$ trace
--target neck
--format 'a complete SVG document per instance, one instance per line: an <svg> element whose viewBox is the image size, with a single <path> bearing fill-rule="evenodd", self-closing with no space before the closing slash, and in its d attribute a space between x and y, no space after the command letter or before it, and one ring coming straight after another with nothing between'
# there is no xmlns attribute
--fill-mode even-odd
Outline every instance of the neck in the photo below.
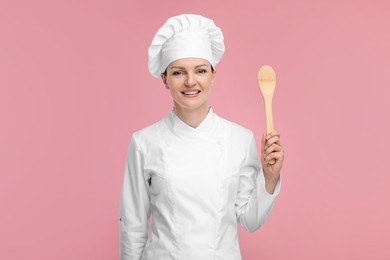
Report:
<svg viewBox="0 0 390 260"><path fill-rule="evenodd" d="M174 109L177 116L185 123L190 126L194 128L198 127L207 115L209 110L209 106L207 104L196 109L188 109L182 108L178 106L175 103L175 109Z"/></svg>

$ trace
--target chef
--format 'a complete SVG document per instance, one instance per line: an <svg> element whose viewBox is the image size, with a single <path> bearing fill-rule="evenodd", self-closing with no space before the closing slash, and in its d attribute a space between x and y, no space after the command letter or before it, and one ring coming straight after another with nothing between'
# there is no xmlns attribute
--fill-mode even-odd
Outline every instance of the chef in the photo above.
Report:
<svg viewBox="0 0 390 260"><path fill-rule="evenodd" d="M262 137L260 164L252 131L218 116L209 105L208 101L216 75L215 68L225 52L223 34L213 21L200 15L183 14L170 18L156 33L149 48L149 70L152 76L159 78L172 97L174 108L162 120L132 134L128 147L120 203L119 223L120 233L120 252L121 260L241 260L237 229L237 223L250 232L257 230L268 217L280 188L280 174L284 158L284 154L280 142L280 134L275 131ZM274 159L276 163L271 165L269 162Z"/></svg>

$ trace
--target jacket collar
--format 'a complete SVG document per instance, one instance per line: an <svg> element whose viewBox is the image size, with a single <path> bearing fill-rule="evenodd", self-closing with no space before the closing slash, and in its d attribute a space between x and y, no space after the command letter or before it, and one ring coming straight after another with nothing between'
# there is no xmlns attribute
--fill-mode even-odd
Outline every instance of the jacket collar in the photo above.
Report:
<svg viewBox="0 0 390 260"><path fill-rule="evenodd" d="M199 132L207 132L211 130L214 124L215 116L212 107L209 107L209 110L206 116L200 124L195 128L191 126L190 126L181 120L176 114L174 110L174 108L170 113L170 120L174 129L178 129L186 131Z"/></svg>

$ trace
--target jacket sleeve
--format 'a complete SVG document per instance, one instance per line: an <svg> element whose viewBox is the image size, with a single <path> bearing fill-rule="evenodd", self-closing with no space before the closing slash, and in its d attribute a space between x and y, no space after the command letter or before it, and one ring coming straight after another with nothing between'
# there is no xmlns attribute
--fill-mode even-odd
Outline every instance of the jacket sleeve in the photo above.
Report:
<svg viewBox="0 0 390 260"><path fill-rule="evenodd" d="M148 237L148 232L150 213L150 208L149 185L143 169L143 155L141 150L137 143L136 135L133 135L129 143L128 148L124 173L120 202L119 219L120 243L120 260L140 260Z"/></svg>
<svg viewBox="0 0 390 260"><path fill-rule="evenodd" d="M265 181L262 169L260 165L256 147L255 139L252 132L251 135L246 156L242 164L240 172L237 198L235 206L236 206L236 213L238 221L243 228L249 232L253 232L259 228L266 220L274 204L276 197L280 191L281 179L278 182L272 195L268 193L265 188Z"/></svg>

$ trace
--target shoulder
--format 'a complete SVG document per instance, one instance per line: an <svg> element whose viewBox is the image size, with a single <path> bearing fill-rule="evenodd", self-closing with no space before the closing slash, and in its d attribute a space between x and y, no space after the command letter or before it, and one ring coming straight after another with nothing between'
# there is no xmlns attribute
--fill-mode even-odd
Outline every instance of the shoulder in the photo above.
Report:
<svg viewBox="0 0 390 260"><path fill-rule="evenodd" d="M140 144L147 145L154 142L156 140L160 139L163 134L168 130L168 119L169 115L167 115L167 116L160 120L152 124L134 132L131 137L131 140Z"/></svg>

